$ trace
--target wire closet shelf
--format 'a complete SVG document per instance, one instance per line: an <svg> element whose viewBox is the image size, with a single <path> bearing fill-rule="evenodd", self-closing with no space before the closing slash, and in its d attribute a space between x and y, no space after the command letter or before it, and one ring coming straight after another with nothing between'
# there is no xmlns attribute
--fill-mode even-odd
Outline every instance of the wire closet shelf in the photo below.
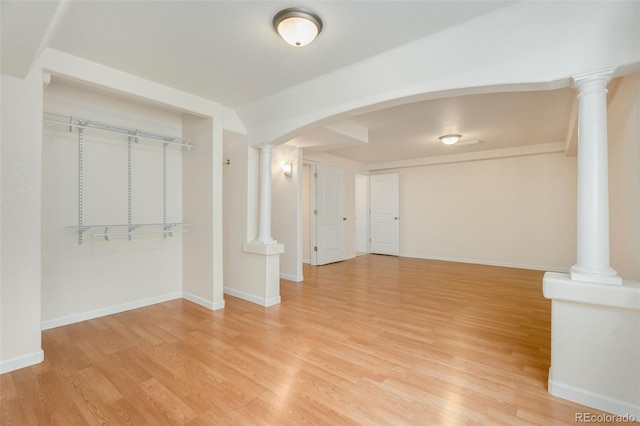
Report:
<svg viewBox="0 0 640 426"><path fill-rule="evenodd" d="M83 232L93 230L90 237L103 237L108 242L112 236L127 236L129 241L135 235L143 235L160 234L165 238L170 237L177 233L187 232L189 224L178 222L167 222L167 145L179 145L187 152L195 147L190 139L163 135L138 129L130 128L72 116L50 112L43 112L43 121L50 123L68 126L69 133L77 130L78 134L78 221L77 225L68 227L76 230L78 237L78 244L83 244ZM128 224L96 224L88 225L84 223L83 215L84 211L84 129L90 129L109 133L122 135L127 137L127 166L128 180L127 208ZM162 184L162 209L163 223L132 223L132 142L138 143L142 139L163 143ZM143 229L134 233L139 227Z"/></svg>
<svg viewBox="0 0 640 426"><path fill-rule="evenodd" d="M177 233L189 232L188 230L183 228L191 225L183 223L175 223L159 223L139 224L97 225L88 225L70 226L69 228L75 229L80 233L90 230L94 230L99 232L95 233L91 233L91 237L104 237L105 241L109 241L112 236L128 236L130 240L133 235L156 235L161 234L165 237L170 237ZM159 231L145 231L133 233L137 228L145 228L149 229L156 228L163 228ZM112 231L115 227L116 232ZM97 230L101 230L104 232L100 232ZM176 227L182 227L177 229ZM118 229L123 229L119 231Z"/></svg>
<svg viewBox="0 0 640 426"><path fill-rule="evenodd" d="M137 142L141 139L182 146L187 152L194 148L193 142L188 138L184 138L159 134L139 129L124 127L78 117L45 111L43 114L43 121L56 124L68 126L70 132L77 128L98 130L99 131L123 135L134 138L134 141Z"/></svg>

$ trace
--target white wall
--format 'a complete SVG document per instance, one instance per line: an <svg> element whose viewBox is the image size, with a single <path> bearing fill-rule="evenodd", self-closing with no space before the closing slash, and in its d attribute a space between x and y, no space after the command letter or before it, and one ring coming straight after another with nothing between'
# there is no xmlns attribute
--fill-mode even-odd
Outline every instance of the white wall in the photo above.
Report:
<svg viewBox="0 0 640 426"><path fill-rule="evenodd" d="M608 106L609 175L610 195L610 252L611 266L625 279L640 281L640 91L640 73L622 79Z"/></svg>
<svg viewBox="0 0 640 426"><path fill-rule="evenodd" d="M78 244L77 231L67 228L78 223L78 132L69 133L67 126L44 123L42 139L43 160L42 199L42 317L44 329L83 319L83 315L115 306L159 298L167 299L180 297L182 288L182 233L166 238L161 235L134 236L130 242L126 236L111 236L109 242L100 237L92 238L91 234L102 230L85 231L82 245ZM90 130L84 130L84 171L83 224L127 224L127 137ZM82 88L60 83L54 80L44 92L44 110L167 135L180 136L182 132L179 114ZM162 162L162 144L143 140L132 145L132 223L163 223ZM169 146L167 153L167 222L182 222L182 150L176 146ZM139 228L135 233L159 230ZM126 228L120 228L112 232L126 232ZM197 149L185 155L198 155Z"/></svg>
<svg viewBox="0 0 640 426"><path fill-rule="evenodd" d="M224 132L223 157L224 161L229 160L229 164L223 166L223 244L225 264L224 273L224 288L233 288L250 294L253 290L248 282L243 279L243 246L247 241L247 199L248 177L247 169L249 150L245 136L230 132Z"/></svg>
<svg viewBox="0 0 640 426"><path fill-rule="evenodd" d="M222 144L221 137L216 136L218 122L213 118L202 118L189 115L182 116L183 136L193 139L199 145L191 152L182 155L183 165L183 209L184 221L190 224L189 232L183 235L182 270L183 288L183 297L211 309L216 309L224 306L222 290L223 269L222 260L222 246L221 225L215 224L222 216L221 208L217 206L221 199L215 193L222 190L221 175L222 160L221 162L222 148L216 144Z"/></svg>
<svg viewBox="0 0 640 426"><path fill-rule="evenodd" d="M280 277L292 281L299 282L303 280L302 267L302 187L303 183L302 168L302 151L298 148L287 145L281 145L274 148L272 154L272 237L285 246L285 252L280 255ZM292 177L285 177L280 165L287 162L292 164Z"/></svg>
<svg viewBox="0 0 640 426"><path fill-rule="evenodd" d="M41 261L40 223L41 211L41 193L42 71L33 70L24 81L2 74L0 78L1 108L1 168L0 172L1 192L1 223L0 308L0 373L22 367L42 361L40 325L41 319L40 303L41 297Z"/></svg>
<svg viewBox="0 0 640 426"><path fill-rule="evenodd" d="M438 259L550 270L566 270L575 263L576 225L576 159L566 157L560 153L404 168L384 171L400 173L400 256Z"/></svg>
<svg viewBox="0 0 640 426"><path fill-rule="evenodd" d="M322 152L303 152L304 159L316 162L323 165L341 168L345 170L345 199L344 206L347 219L346 226L346 259L356 257L356 242L355 201L355 177L356 173L366 172L367 168L365 164L353 161Z"/></svg>

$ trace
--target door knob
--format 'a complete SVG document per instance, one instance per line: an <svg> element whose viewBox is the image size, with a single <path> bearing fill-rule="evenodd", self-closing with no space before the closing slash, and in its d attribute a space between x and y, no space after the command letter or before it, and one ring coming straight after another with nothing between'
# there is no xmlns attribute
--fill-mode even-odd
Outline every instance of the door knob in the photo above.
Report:
<svg viewBox="0 0 640 426"><path fill-rule="evenodd" d="M394 217L394 220L398 220L399 218L398 217Z"/></svg>
<svg viewBox="0 0 640 426"><path fill-rule="evenodd" d="M343 217L342 220L345 221L348 219L345 217Z"/></svg>

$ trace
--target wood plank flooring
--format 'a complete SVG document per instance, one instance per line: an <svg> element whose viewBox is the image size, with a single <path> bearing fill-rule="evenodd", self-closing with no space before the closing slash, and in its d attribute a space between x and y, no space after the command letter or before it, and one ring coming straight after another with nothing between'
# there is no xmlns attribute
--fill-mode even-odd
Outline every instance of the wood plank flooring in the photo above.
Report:
<svg viewBox="0 0 640 426"><path fill-rule="evenodd" d="M305 283L281 282L281 305L265 308L227 295L225 309L213 312L182 299L45 331L42 338L45 362L0 376L1 396L0 421L1 425L129 425L209 425L220 424L247 425L340 425L539 424L575 424L575 413L601 412L550 396L546 388L550 356L550 302L542 297L542 272L384 256L368 255L330 265L304 268Z"/></svg>

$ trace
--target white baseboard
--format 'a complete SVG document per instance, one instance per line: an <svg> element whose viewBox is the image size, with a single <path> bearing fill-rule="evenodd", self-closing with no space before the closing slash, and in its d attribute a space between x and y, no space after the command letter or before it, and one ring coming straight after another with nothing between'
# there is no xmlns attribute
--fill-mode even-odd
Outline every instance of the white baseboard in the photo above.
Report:
<svg viewBox="0 0 640 426"><path fill-rule="evenodd" d="M268 299L251 294L247 293L234 289L229 288L225 288L224 293L234 297L236 297L262 306L267 307L281 303L281 297L279 296Z"/></svg>
<svg viewBox="0 0 640 426"><path fill-rule="evenodd" d="M280 273L280 278L283 279L295 282L302 282L304 279L305 278L301 275L297 276L292 274Z"/></svg>
<svg viewBox="0 0 640 426"><path fill-rule="evenodd" d="M44 330L75 323L104 316L139 308L176 299L183 297L181 292L176 292L154 297L130 302L119 305L104 308L92 311L67 316L55 319L43 321L41 324L41 329Z"/></svg>
<svg viewBox="0 0 640 426"><path fill-rule="evenodd" d="M8 360L0 361L0 374L6 373L40 363L44 360L44 353L42 349L40 350L29 354L14 358Z"/></svg>
<svg viewBox="0 0 640 426"><path fill-rule="evenodd" d="M279 296L271 298L265 300L265 304L263 306L267 307L279 304L281 303L281 297Z"/></svg>
<svg viewBox="0 0 640 426"><path fill-rule="evenodd" d="M640 420L640 405L635 404L623 401L601 394L552 380L551 371L550 371L548 383L548 387L549 393L557 397L565 399L589 407L619 416L635 417L635 421Z"/></svg>
<svg viewBox="0 0 640 426"><path fill-rule="evenodd" d="M222 309L225 305L224 300L215 303L194 295L187 292L177 292L151 298L130 302L123 304L96 310L45 321L41 322L41 330L46 330L83 321L126 311L143 307L176 299L183 298L212 310ZM30 354L0 362L0 374L12 371L39 363L44 360L44 352L41 350Z"/></svg>
<svg viewBox="0 0 640 426"><path fill-rule="evenodd" d="M224 300L218 302L214 302L192 294L187 292L182 291L182 298L211 310L216 310L225 308L225 304Z"/></svg>
<svg viewBox="0 0 640 426"><path fill-rule="evenodd" d="M311 260L310 258L307 258L303 259L303 264L311 264Z"/></svg>
<svg viewBox="0 0 640 426"><path fill-rule="evenodd" d="M401 257L417 258L421 259L445 261L462 263L477 264L491 266L495 266L511 268L535 270L564 273L568 273L570 268L565 268L554 266L535 265L492 261L486 260L462 258L438 256L434 256L412 253L400 253Z"/></svg>

